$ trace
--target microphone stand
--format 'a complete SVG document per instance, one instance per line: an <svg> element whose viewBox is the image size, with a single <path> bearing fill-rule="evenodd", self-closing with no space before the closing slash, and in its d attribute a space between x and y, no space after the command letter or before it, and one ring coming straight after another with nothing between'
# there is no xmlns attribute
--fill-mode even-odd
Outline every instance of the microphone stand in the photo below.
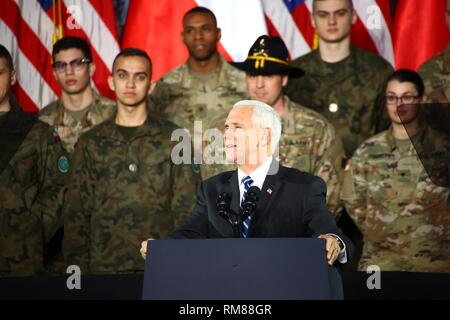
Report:
<svg viewBox="0 0 450 320"><path fill-rule="evenodd" d="M230 208L231 201L231 197L228 193L224 192L220 194L216 205L219 215L227 221L227 222L231 224L233 231L233 238L242 238L242 219L241 215L236 213Z"/></svg>

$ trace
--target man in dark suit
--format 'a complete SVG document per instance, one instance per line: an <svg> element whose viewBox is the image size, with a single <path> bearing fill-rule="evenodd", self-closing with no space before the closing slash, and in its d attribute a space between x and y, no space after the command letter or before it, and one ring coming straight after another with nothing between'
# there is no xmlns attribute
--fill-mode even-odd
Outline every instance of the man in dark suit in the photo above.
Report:
<svg viewBox="0 0 450 320"><path fill-rule="evenodd" d="M232 225L218 213L217 204L219 195L225 192L232 196L230 208L233 212L240 212L240 203L245 199L250 186L257 186L261 191L256 210L242 222L242 237L318 237L326 240L327 260L331 266L337 258L340 263L346 263L354 247L337 226L326 205L326 186L322 179L296 169L281 166L273 157L278 145L281 133L281 123L279 115L273 108L262 102L250 100L244 100L235 104L229 114L225 123L225 152L228 161L233 162L239 166L237 170L222 173L202 182L198 189L196 208L190 217L178 228L168 236L173 239L192 238L222 238L235 236ZM140 254L145 258L147 247L147 241L143 241Z"/></svg>

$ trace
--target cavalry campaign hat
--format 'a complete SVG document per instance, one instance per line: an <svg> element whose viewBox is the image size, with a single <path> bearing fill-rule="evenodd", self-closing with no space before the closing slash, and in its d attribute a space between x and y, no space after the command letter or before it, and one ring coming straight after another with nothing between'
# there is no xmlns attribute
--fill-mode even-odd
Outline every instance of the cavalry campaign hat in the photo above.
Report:
<svg viewBox="0 0 450 320"><path fill-rule="evenodd" d="M283 41L280 37L271 37L264 35L258 38L249 50L248 56L244 62L232 63L231 64L240 69L250 74L259 75L288 74L290 78L296 78L304 75L304 71L299 68L289 66L289 56L287 48Z"/></svg>

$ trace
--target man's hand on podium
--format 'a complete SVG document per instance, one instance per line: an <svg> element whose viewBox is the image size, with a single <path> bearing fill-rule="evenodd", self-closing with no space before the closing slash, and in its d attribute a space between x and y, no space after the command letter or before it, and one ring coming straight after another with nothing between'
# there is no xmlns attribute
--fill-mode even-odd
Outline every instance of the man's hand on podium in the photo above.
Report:
<svg viewBox="0 0 450 320"><path fill-rule="evenodd" d="M326 246L327 260L329 265L333 265L333 264L338 257L343 247L342 246L339 239L335 236L331 235L321 235L317 238L322 238L326 240Z"/></svg>
<svg viewBox="0 0 450 320"><path fill-rule="evenodd" d="M140 251L141 255L145 261L146 258L147 252L147 242L150 240L155 240L154 238L150 238L142 242L141 243L141 247Z"/></svg>

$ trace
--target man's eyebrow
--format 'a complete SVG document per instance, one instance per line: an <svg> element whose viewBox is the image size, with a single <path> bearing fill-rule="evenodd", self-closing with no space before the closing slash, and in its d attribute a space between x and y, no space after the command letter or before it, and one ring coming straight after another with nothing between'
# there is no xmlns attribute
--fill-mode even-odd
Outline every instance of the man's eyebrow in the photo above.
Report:
<svg viewBox="0 0 450 320"><path fill-rule="evenodd" d="M144 71L140 72L137 72L133 74L140 75L144 75L148 76L148 73ZM117 69L116 72L123 72L129 74L129 72L127 70L123 69Z"/></svg>
<svg viewBox="0 0 450 320"><path fill-rule="evenodd" d="M135 73L137 75L143 75L148 76L148 73L144 71Z"/></svg>

